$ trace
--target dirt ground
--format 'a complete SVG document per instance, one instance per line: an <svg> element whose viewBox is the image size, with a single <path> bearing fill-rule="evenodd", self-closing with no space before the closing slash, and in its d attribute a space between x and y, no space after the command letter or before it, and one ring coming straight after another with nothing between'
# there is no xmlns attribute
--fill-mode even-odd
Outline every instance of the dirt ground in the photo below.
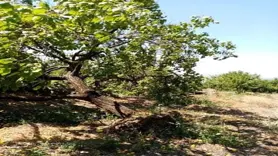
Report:
<svg viewBox="0 0 278 156"><path fill-rule="evenodd" d="M240 95L230 92L219 92L212 90L206 90L206 94L195 96L199 99L196 103L185 106L167 107L157 106L155 107L153 102L140 98L130 98L118 99L118 101L137 110L137 112L132 118L123 120L99 110L89 103L82 101L66 101L56 100L44 102L26 102L0 101L0 155L29 155L33 156L48 155L66 156L71 155L180 155L213 155L217 156L240 155L278 155L278 94L244 94ZM125 127L125 131L107 132L106 129L120 122L127 123L143 120L153 115L169 114L172 112L179 114L174 127L169 124L159 125L159 120L151 122L144 131L136 129L134 125Z"/></svg>

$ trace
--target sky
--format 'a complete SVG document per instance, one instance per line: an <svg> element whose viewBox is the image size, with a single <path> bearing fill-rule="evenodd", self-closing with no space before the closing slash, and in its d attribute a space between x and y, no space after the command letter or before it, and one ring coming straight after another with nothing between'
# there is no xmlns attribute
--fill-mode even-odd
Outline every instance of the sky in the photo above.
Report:
<svg viewBox="0 0 278 156"><path fill-rule="evenodd" d="M196 68L197 71L206 76L215 75L231 71L235 71L239 70L248 72L254 74L259 74L264 78L269 79L278 77L278 17L277 19L278 11L277 7L278 5L278 0L235 0L231 1L215 0L156 0L160 6L169 23L189 22L191 16L195 15L202 16L212 16L215 20L221 23L217 25L212 25L203 31L210 33L209 34L213 37L217 38L223 41L232 41L237 47L235 53L240 57L224 60L226 61L217 61L210 59L204 59L199 62Z"/></svg>

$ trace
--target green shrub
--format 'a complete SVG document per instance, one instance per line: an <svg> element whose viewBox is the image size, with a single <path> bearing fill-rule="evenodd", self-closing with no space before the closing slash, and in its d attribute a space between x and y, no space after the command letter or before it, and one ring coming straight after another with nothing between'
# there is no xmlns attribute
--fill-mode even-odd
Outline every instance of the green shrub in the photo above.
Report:
<svg viewBox="0 0 278 156"><path fill-rule="evenodd" d="M245 92L252 92L269 93L278 92L278 79L270 80L265 80L261 79L259 75L251 74L246 72L238 71L235 71L231 72L216 76L214 76L205 80L204 85L205 88L211 88L219 90L228 91L235 91L240 93Z"/></svg>

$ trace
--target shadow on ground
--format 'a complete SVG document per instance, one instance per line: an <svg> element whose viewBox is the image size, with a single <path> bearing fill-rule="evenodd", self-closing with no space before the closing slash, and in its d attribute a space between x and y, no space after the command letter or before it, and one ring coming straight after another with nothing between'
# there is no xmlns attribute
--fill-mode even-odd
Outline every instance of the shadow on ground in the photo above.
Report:
<svg viewBox="0 0 278 156"><path fill-rule="evenodd" d="M26 123L41 123L55 125L64 126L73 125L77 125L89 119L99 119L107 114L103 113L105 112L101 112L97 109L92 109L80 106L74 105L73 101L53 100L54 101L31 102L24 102L4 101L0 101L0 128L3 127L14 126Z"/></svg>
<svg viewBox="0 0 278 156"><path fill-rule="evenodd" d="M234 109L226 109L213 106L191 105L174 110L172 108L167 112L151 115L144 117L136 117L123 120L117 119L117 122L107 126L103 129L98 129L100 125L96 124L90 124L88 129L79 129L75 130L64 128L63 132L72 134L75 136L81 135L96 134L97 138L90 138L78 139L77 137L67 138L56 136L46 140L40 136L40 127L32 123L37 123L52 124L62 126L79 126L88 120L101 121L104 114L94 109L73 105L72 103L64 101L45 102L19 104L15 103L1 102L0 111L0 122L2 127L11 125L24 124L22 121L28 122L34 129L34 139L30 140L24 140L4 143L4 146L0 148L0 154L5 154L12 155L9 149L21 149L17 152L24 155L46 155L50 154L63 155L161 155L218 155L218 156L230 154L239 155L278 155L278 144L277 129L273 128L266 123L275 121L275 119L270 119L259 116L255 114ZM138 112L141 108L137 107Z"/></svg>
<svg viewBox="0 0 278 156"><path fill-rule="evenodd" d="M277 123L278 119L262 117L254 113L228 108L213 107L197 105L192 105L187 107L187 110L196 112L200 112L205 113L197 118L192 122L198 122L208 126L218 127L216 126L225 127L224 131L227 135L219 135L214 138L212 137L211 143L221 144L224 145L229 152L236 155L278 155L278 136L277 138L278 131L278 127Z"/></svg>

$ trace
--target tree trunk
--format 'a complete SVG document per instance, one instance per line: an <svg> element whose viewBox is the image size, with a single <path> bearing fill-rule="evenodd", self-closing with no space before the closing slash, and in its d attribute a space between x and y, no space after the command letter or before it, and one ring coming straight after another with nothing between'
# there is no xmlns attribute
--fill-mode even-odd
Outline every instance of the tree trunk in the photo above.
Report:
<svg viewBox="0 0 278 156"><path fill-rule="evenodd" d="M0 95L0 100L6 100L23 101L47 101L57 99L76 99L85 100L88 98L84 95L68 95L62 96L64 95L60 96L61 95L55 96L41 96L25 95L13 95L3 94L5 95Z"/></svg>
<svg viewBox="0 0 278 156"><path fill-rule="evenodd" d="M80 94L85 95L87 96L87 100L91 102L100 108L101 108L107 111L116 115L124 118L128 117L132 115L133 111L130 109L117 103L118 102L113 101L106 97L100 95L92 90L84 83L82 79L76 76L75 76L70 72L68 72L65 77L75 90Z"/></svg>

